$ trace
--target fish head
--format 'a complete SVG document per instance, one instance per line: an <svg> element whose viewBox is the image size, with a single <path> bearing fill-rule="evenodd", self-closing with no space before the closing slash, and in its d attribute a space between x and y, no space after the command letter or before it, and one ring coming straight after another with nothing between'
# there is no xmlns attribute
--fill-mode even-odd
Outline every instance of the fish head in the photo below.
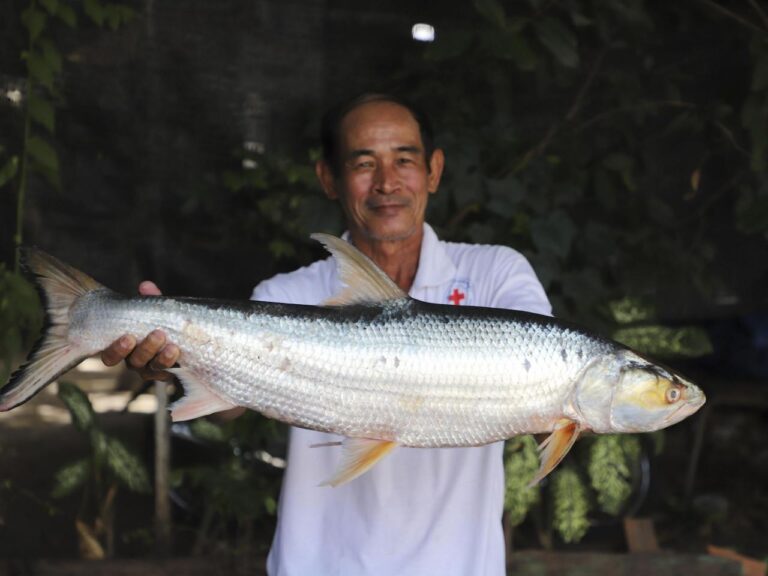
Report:
<svg viewBox="0 0 768 576"><path fill-rule="evenodd" d="M704 393L695 385L681 376L667 369L630 352L625 352L619 378L614 391L611 406L611 425L616 432L648 432L661 429L681 421L696 412L706 401Z"/></svg>
<svg viewBox="0 0 768 576"><path fill-rule="evenodd" d="M634 433L655 431L679 422L697 411L706 401L705 395L698 387L679 375L628 350L622 350L597 359L584 371L576 391L575 403L586 425L597 433Z"/></svg>

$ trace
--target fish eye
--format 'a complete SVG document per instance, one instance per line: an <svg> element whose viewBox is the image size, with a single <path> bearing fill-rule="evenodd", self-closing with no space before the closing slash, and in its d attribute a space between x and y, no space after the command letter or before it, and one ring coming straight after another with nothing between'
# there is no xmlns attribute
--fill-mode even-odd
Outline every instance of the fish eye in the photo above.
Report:
<svg viewBox="0 0 768 576"><path fill-rule="evenodd" d="M677 402L681 397L681 392L678 388L670 387L666 392L666 401L671 404Z"/></svg>

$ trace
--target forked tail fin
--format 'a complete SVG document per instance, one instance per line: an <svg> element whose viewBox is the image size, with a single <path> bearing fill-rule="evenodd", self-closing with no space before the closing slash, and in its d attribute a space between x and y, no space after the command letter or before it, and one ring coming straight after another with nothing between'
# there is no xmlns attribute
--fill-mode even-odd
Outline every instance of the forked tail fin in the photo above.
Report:
<svg viewBox="0 0 768 576"><path fill-rule="evenodd" d="M45 319L42 334L22 366L12 374L10 380L0 391L0 411L7 411L25 402L56 378L80 362L89 355L78 349L68 341L69 323L69 312L72 306L79 298L92 291L105 289L102 285L83 273L69 266L40 250L33 248L21 248L22 269L38 288L45 312Z"/></svg>

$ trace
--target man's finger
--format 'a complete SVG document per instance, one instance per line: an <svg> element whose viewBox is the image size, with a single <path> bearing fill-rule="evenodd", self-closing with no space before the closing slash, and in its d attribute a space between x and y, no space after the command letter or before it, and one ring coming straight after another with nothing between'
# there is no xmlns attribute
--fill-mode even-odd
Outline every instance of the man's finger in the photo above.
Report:
<svg viewBox="0 0 768 576"><path fill-rule="evenodd" d="M161 371L172 367L178 360L181 354L179 347L172 343L163 347L163 348L150 363L149 366L153 371Z"/></svg>
<svg viewBox="0 0 768 576"><path fill-rule="evenodd" d="M140 343L136 347L128 357L128 363L133 367L139 369L144 368L151 359L158 354L165 344L166 340L165 334L160 330L154 330Z"/></svg>
<svg viewBox="0 0 768 576"><path fill-rule="evenodd" d="M124 335L124 336L115 341L106 349L102 352L101 357L103 363L107 366L115 366L127 357L134 348L136 344L135 337L128 335Z"/></svg>
<svg viewBox="0 0 768 576"><path fill-rule="evenodd" d="M151 281L142 281L139 286L139 293L144 296L158 296L162 295L162 293L155 283Z"/></svg>

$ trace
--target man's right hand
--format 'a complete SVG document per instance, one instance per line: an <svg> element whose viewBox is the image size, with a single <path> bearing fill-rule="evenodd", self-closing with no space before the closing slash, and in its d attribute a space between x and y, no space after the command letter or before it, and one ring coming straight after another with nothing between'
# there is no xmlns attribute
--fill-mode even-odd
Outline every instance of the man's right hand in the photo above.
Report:
<svg viewBox="0 0 768 576"><path fill-rule="evenodd" d="M173 376L164 370L173 366L178 360L181 354L180 350L175 344L168 342L165 333L160 330L154 330L138 344L132 335L125 335L114 342L102 352L101 358L105 365L113 366L124 360L146 380L168 380ZM162 293L153 282L145 281L139 285L139 294L146 296L158 296Z"/></svg>

